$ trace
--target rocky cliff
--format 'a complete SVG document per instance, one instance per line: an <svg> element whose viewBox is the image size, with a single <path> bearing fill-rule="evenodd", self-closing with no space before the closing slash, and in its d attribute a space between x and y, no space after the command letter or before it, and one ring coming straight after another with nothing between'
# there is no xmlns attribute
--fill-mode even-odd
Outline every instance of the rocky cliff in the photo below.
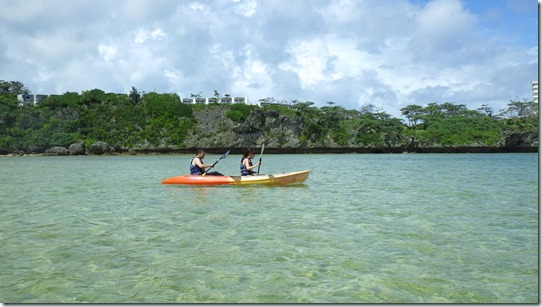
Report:
<svg viewBox="0 0 542 307"><path fill-rule="evenodd" d="M224 108L217 107L203 111L194 112L197 123L195 127L186 139L186 146L190 148L243 147L250 147L259 145L265 143L267 147L280 148L296 148L303 145L300 141L300 137L303 130L303 123L302 118L294 114L280 115L278 111L274 110L265 110L260 109L252 110L246 119L241 122L235 122L229 118L224 113Z"/></svg>
<svg viewBox="0 0 542 307"><path fill-rule="evenodd" d="M39 148L30 146L25 150L9 148L0 148L0 154L13 154L42 153L46 155L84 155L158 153L193 153L196 148L205 148L210 152L219 153L229 150L240 153L244 148L265 145L268 153L394 153L411 152L416 153L443 152L538 152L538 131L521 131L505 130L496 146L473 145L449 146L444 147L437 144L426 144L422 146L414 137L401 134L401 124L399 124L399 131L389 138L391 130L383 131L377 127L368 125L358 126L348 126L344 131L342 144L332 134L339 125L329 128L330 123L340 123L339 120L324 121L321 117L309 116L301 110L287 110L283 112L272 108L247 108L242 116L229 116L230 108L218 105L193 109L194 124L184 139L184 144L180 146L173 144L167 130L157 138L145 139L143 143L129 148L109 144L103 141L84 142L82 141L72 144L67 148L56 146L49 148ZM378 144L363 145L364 135L375 134L377 138L389 140ZM318 129L326 125L327 129Z"/></svg>

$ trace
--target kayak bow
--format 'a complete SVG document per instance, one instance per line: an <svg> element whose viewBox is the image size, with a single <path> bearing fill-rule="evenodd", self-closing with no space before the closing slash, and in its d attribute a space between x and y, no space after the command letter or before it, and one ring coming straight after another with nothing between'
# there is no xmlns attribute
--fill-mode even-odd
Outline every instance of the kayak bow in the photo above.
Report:
<svg viewBox="0 0 542 307"><path fill-rule="evenodd" d="M163 184L201 185L247 185L252 184L275 185L284 185L288 184L301 183L306 180L311 170L305 170L303 171L293 172L280 174L245 176L208 176L192 175L176 176L165 179L160 182Z"/></svg>

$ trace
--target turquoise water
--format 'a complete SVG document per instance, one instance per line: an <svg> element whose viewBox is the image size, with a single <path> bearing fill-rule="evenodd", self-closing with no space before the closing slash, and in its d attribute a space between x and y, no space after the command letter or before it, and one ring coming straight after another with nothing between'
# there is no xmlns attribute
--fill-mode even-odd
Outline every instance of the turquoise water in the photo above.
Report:
<svg viewBox="0 0 542 307"><path fill-rule="evenodd" d="M304 185L277 187L192 187L161 185L159 180L187 172L190 156L0 157L0 272L0 301L7 303L174 303L178 302L311 303L538 303L538 154L359 154L331 155L264 155L262 172L273 173L311 168L312 172ZM237 175L240 156L231 155L217 164L216 171ZM221 155L207 155L206 163L215 162Z"/></svg>

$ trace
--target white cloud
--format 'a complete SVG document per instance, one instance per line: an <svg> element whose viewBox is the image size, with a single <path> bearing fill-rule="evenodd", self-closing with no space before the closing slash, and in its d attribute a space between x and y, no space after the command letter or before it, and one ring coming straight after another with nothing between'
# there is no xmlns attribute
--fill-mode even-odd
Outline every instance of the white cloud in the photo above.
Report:
<svg viewBox="0 0 542 307"><path fill-rule="evenodd" d="M159 28L157 28L150 33L150 37L154 40L156 40L164 38L167 35Z"/></svg>
<svg viewBox="0 0 542 307"><path fill-rule="evenodd" d="M287 46L285 51L292 56L286 61L280 64L279 68L297 73L303 88L321 82L332 82L344 78L357 78L368 70L376 70L380 61L363 50L358 49L355 42L351 40L327 36L307 41L298 41L292 42Z"/></svg>
<svg viewBox="0 0 542 307"><path fill-rule="evenodd" d="M139 29L135 34L134 42L141 44L145 43L148 40L159 40L165 37L167 35L159 28L157 28L149 32L142 29Z"/></svg>
<svg viewBox="0 0 542 307"><path fill-rule="evenodd" d="M469 36L469 32L474 29L476 22L476 18L466 11L459 0L434 0L429 2L416 16L416 26L417 36L416 44L427 51L433 52L437 51L444 52L462 45L464 38Z"/></svg>
<svg viewBox="0 0 542 307"><path fill-rule="evenodd" d="M163 72L165 77L170 80L174 82L178 80L179 78L179 73L166 69Z"/></svg>
<svg viewBox="0 0 542 307"><path fill-rule="evenodd" d="M196 11L201 11L201 12L205 11L206 7L207 6L202 3L198 2L194 2L189 5L189 6L191 10Z"/></svg>
<svg viewBox="0 0 542 307"><path fill-rule="evenodd" d="M98 51L103 60L107 62L110 61L115 58L118 54L118 47L113 45L99 44L98 47Z"/></svg>
<svg viewBox="0 0 542 307"><path fill-rule="evenodd" d="M491 4L456 0L396 0L390 1L368 0L319 0L309 1L235 0L198 1L100 0L93 2L78 0L28 0L14 1L0 0L0 66L5 80L21 81L26 85L46 93L79 92L97 87L107 91L129 91L133 85L141 91L177 92L183 95L202 92L204 96L211 96L215 90L237 96L246 96L252 101L271 96L277 99L312 101L318 104L333 101L348 108L358 108L361 104L372 103L395 115L404 104L453 101L475 107L490 102L498 109L517 97L530 99L530 82L538 77L538 43L536 35L528 31L509 32L521 28L506 25L530 24L537 26L536 4L522 3L520 8L512 11L506 3L496 2Z"/></svg>
<svg viewBox="0 0 542 307"><path fill-rule="evenodd" d="M274 72L274 69L260 59L253 46L248 45L243 48L242 53L244 60L242 64L233 68L233 79L235 80L232 85L228 90L238 96L247 96L252 97L252 102L255 103L258 99L267 97L274 96L275 85L273 80L271 77Z"/></svg>
<svg viewBox="0 0 542 307"><path fill-rule="evenodd" d="M257 9L258 5L256 1L252 0L233 0L233 2L237 5L234 7L234 11L238 14L246 17L250 17L253 16Z"/></svg>

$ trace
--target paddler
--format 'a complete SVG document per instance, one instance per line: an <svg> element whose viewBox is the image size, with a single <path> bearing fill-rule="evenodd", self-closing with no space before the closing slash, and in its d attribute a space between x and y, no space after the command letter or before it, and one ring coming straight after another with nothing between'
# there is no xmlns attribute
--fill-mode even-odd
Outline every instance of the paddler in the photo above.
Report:
<svg viewBox="0 0 542 307"><path fill-rule="evenodd" d="M243 156L241 160L240 166L241 176L245 176L252 175L256 173L253 169L258 166L262 164L260 163L253 165L252 160L255 155L255 151L251 148L249 148L244 151Z"/></svg>
<svg viewBox="0 0 542 307"><path fill-rule="evenodd" d="M190 171L191 175L200 175L204 174L209 175L213 175L222 176L222 174L221 173L214 171L216 172L205 173L205 169L208 168L215 167L213 166L217 163L216 162L212 164L205 164L203 163L203 159L205 156L205 152L202 148L197 150L197 154L190 162Z"/></svg>

